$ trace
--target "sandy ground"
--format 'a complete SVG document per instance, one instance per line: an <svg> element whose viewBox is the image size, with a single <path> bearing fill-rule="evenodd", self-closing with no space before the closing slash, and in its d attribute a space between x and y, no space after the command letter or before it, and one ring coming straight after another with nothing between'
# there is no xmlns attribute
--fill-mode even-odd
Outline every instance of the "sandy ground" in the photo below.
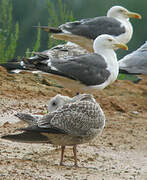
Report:
<svg viewBox="0 0 147 180"><path fill-rule="evenodd" d="M21 180L25 179L30 180L42 180L51 179L60 180L64 179L83 180L147 180L147 77L143 77L145 79L138 84L134 84L128 81L117 81L106 89L98 92L92 90L91 92L100 104L106 115L107 119L106 126L101 136L96 139L91 143L78 146L78 160L79 168L73 167L73 155L71 147L67 147L65 153L65 166L59 166L60 156L60 149L51 145L45 144L32 144L14 143L0 139L0 180ZM73 97L76 93L76 89L62 88L57 76L51 76L48 74L34 74L27 72L16 74L9 74L2 68L0 68L0 135L11 133L18 127L23 127L25 124L17 119L14 115L17 112L24 112L41 114L46 112L46 105L49 99L59 93Z"/></svg>

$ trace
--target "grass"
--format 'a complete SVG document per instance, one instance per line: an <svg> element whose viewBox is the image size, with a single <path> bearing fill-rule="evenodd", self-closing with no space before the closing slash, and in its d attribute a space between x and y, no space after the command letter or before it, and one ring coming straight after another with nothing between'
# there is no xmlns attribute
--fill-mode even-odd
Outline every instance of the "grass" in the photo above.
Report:
<svg viewBox="0 0 147 180"><path fill-rule="evenodd" d="M13 21L12 12L13 8L12 7L12 2L8 0L1 0L0 5L0 39L0 57L1 57L0 61L1 63L5 62L9 59L12 59L14 57L16 49L17 43L19 36L19 24L17 23L13 25Z"/></svg>
<svg viewBox="0 0 147 180"><path fill-rule="evenodd" d="M63 3L63 0L53 0L55 1L50 0L46 0L47 6L48 7L49 21L48 26L58 27L59 25L64 23L68 21L74 21L74 17L73 16L72 11L69 11L65 3ZM56 40L50 37L50 33L49 35L48 44L48 48L50 48L56 45L64 43L64 41L58 40Z"/></svg>

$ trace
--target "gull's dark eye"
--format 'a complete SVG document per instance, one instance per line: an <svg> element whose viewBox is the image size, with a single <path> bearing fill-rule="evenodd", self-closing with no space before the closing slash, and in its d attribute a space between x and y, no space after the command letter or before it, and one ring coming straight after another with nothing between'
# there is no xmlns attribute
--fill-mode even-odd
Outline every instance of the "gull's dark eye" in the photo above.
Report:
<svg viewBox="0 0 147 180"><path fill-rule="evenodd" d="M53 102L52 105L55 106L56 106L56 102Z"/></svg>
<svg viewBox="0 0 147 180"><path fill-rule="evenodd" d="M112 42L112 39L110 38L107 40L110 42Z"/></svg>
<svg viewBox="0 0 147 180"><path fill-rule="evenodd" d="M120 9L119 12L122 13L125 11L122 9Z"/></svg>

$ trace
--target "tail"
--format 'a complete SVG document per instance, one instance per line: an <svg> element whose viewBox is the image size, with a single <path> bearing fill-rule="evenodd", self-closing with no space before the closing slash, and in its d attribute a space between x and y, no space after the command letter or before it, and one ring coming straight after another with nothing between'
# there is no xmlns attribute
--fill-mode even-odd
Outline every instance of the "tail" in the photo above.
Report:
<svg viewBox="0 0 147 180"><path fill-rule="evenodd" d="M33 54L36 54L36 56L29 58L24 57L20 60L16 59L9 60L8 62L0 64L0 66L4 67L7 71L12 71L17 69L22 70L36 70L36 66L37 62L38 64L47 59L49 59L49 57L45 54L37 52Z"/></svg>
<svg viewBox="0 0 147 180"><path fill-rule="evenodd" d="M52 27L44 26L33 26L33 28L39 28L45 31L45 32L54 33L62 33L62 30L59 28Z"/></svg>
<svg viewBox="0 0 147 180"><path fill-rule="evenodd" d="M25 58L25 57L20 60L18 59L12 59L5 63L0 64L0 66L4 67L8 72L11 71L18 69L21 70L30 70L34 69L35 65L34 66L34 61L36 61L35 57L34 59Z"/></svg>
<svg viewBox="0 0 147 180"><path fill-rule="evenodd" d="M127 71L127 69L122 69L124 68L119 67L119 73L124 74L130 75L128 74L133 75L141 75L141 73L138 73L129 71L129 67Z"/></svg>
<svg viewBox="0 0 147 180"><path fill-rule="evenodd" d="M24 62L23 61L19 61L16 59L12 59L8 61L8 62L0 64L0 66L4 67L4 68L8 70L6 71L11 71L17 69L24 70L25 68Z"/></svg>
<svg viewBox="0 0 147 180"><path fill-rule="evenodd" d="M11 135L7 135L0 137L3 139L17 142L28 143L45 143L49 141L47 137L37 132L33 132L27 131L29 132L25 132L18 134Z"/></svg>
<svg viewBox="0 0 147 180"><path fill-rule="evenodd" d="M29 124L30 125L36 125L37 121L42 118L42 115L34 115L22 113L18 113L14 115L19 118L21 120Z"/></svg>

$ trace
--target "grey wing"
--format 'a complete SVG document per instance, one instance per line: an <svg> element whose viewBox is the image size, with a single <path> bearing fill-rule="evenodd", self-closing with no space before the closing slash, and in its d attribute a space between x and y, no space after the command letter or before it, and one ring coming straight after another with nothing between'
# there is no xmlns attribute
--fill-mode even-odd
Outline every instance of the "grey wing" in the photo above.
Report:
<svg viewBox="0 0 147 180"><path fill-rule="evenodd" d="M73 136L83 136L88 134L91 130L92 129L99 129L104 127L105 121L105 117L101 109L97 104L98 103L94 103L87 101L82 101L78 102L67 104L60 108L55 112L52 113L54 113L54 117L50 120L49 121L47 117L38 122L38 127L41 128L48 128L53 127L55 130L56 128L66 133Z"/></svg>
<svg viewBox="0 0 147 180"><path fill-rule="evenodd" d="M136 50L137 51L143 51L141 52L145 51L146 53L147 49L147 41L145 41L145 42L141 47Z"/></svg>
<svg viewBox="0 0 147 180"><path fill-rule="evenodd" d="M60 26L61 30L62 28L63 33L64 31L69 32L73 34L83 36L94 40L96 37L102 34L107 34L117 36L121 34L125 33L125 27L121 26L121 23L114 18L103 16L101 17L97 17L88 19L84 19L80 21L70 22L67 23Z"/></svg>
<svg viewBox="0 0 147 180"><path fill-rule="evenodd" d="M38 120L36 123L29 123L30 126L29 126L25 128L21 128L17 130L20 130L34 132L44 133L42 132L49 133L64 134L68 134L65 131L52 125L51 122L52 119L55 115L55 113L50 113L46 115L39 119ZM40 123L41 125L43 121L44 122L43 126L39 126Z"/></svg>
<svg viewBox="0 0 147 180"><path fill-rule="evenodd" d="M91 85L97 85L102 83L106 81L110 75L110 73L107 69L107 63L106 65L105 60L102 56L92 53L94 54L89 54L77 56L78 57L73 57L67 60L58 60L58 59L51 61L51 66L56 69L57 69L57 71L64 74L65 76L70 77L79 81L82 83L90 86Z"/></svg>
<svg viewBox="0 0 147 180"><path fill-rule="evenodd" d="M124 72L132 74L147 74L147 42L138 49L130 54L127 55L119 61L119 66L120 72Z"/></svg>

